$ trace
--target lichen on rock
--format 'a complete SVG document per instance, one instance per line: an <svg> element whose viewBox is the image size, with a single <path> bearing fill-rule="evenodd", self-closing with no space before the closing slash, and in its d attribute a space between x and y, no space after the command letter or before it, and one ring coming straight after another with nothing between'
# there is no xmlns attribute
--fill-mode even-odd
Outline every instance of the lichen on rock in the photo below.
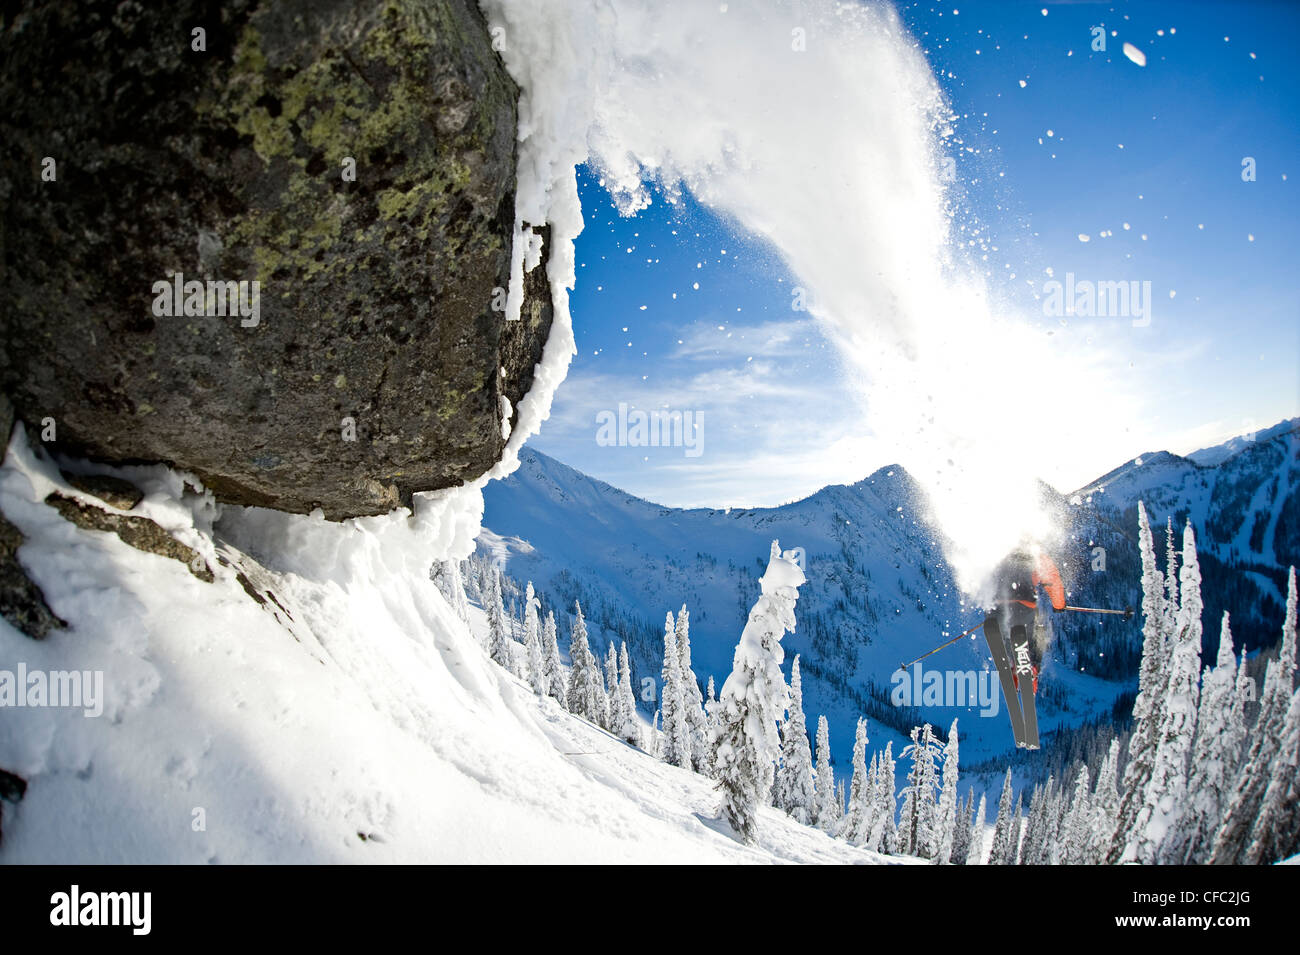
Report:
<svg viewBox="0 0 1300 955"><path fill-rule="evenodd" d="M507 322L492 304L508 280L514 209L517 89L494 50L474 0L238 0L220 5L183 1L162 5L92 1L24 3L0 25L0 132L9 147L0 161L4 282L0 282L0 387L28 423L52 416L58 428L54 451L108 461L162 461L193 472L223 501L306 513L319 505L330 519L385 512L418 491L455 485L485 473L502 455L500 397L517 407L528 390L552 321L545 260L530 273L522 322ZM237 317L155 316L153 284L180 272L185 279L259 282L259 317L249 328ZM56 160L57 178L41 179L43 158ZM204 29L205 50L192 49L192 29Z"/></svg>

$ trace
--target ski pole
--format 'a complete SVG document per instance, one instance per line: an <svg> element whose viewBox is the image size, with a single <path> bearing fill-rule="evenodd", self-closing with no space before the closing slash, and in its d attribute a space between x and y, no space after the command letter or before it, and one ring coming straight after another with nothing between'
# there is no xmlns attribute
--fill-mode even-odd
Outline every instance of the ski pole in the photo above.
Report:
<svg viewBox="0 0 1300 955"><path fill-rule="evenodd" d="M901 669L906 670L912 665L943 649L972 633L982 625L982 622L972 627L955 637L908 663L901 664Z"/></svg>
<svg viewBox="0 0 1300 955"><path fill-rule="evenodd" d="M1069 611L1089 612L1103 614L1114 614L1128 616L1132 616L1134 612L1132 608L1127 608L1123 610L1099 608L1091 608L1071 606L1067 605L1063 609Z"/></svg>

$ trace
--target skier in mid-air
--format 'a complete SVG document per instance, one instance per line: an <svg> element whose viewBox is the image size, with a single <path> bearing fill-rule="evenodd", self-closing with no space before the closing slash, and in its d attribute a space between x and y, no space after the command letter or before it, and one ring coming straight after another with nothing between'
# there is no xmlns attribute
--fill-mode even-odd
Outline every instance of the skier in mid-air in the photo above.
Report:
<svg viewBox="0 0 1300 955"><path fill-rule="evenodd" d="M1036 750L1040 746L1035 703L1038 679L1045 648L1038 635L1038 586L1044 588L1054 611L1066 610L1065 591L1059 571L1054 562L1039 548L1016 550L1000 564L995 574L996 598L983 627L987 644L997 667L1017 746Z"/></svg>

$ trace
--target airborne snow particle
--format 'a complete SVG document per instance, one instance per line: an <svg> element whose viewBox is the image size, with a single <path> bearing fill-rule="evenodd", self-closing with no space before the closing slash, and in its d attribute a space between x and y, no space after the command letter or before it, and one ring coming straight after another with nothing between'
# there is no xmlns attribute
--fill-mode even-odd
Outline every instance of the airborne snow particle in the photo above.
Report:
<svg viewBox="0 0 1300 955"><path fill-rule="evenodd" d="M1027 85L1026 81L1022 79L1022 80L1019 81L1019 86L1024 89Z"/></svg>
<svg viewBox="0 0 1300 955"><path fill-rule="evenodd" d="M1146 63L1146 57L1144 53L1131 43L1125 42L1122 47L1123 54L1132 62L1140 67L1145 67Z"/></svg>
<svg viewBox="0 0 1300 955"><path fill-rule="evenodd" d="M1082 234L1082 233L1077 235L1080 242L1086 243L1090 241L1090 236L1087 234Z"/></svg>

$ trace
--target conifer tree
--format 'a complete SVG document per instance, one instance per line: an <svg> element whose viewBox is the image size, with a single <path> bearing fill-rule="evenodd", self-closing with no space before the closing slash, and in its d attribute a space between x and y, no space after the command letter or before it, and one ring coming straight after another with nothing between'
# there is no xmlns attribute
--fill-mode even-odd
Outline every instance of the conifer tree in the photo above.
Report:
<svg viewBox="0 0 1300 955"><path fill-rule="evenodd" d="M1075 865L1093 864L1092 827L1094 818L1089 791L1090 780L1087 765L1081 765L1076 780L1073 798L1063 826L1063 843L1061 853L1062 864Z"/></svg>
<svg viewBox="0 0 1300 955"><path fill-rule="evenodd" d="M1060 786L1056 786L1047 819L1046 837L1048 841L1046 865L1061 865L1067 816L1071 805L1064 778Z"/></svg>
<svg viewBox="0 0 1300 955"><path fill-rule="evenodd" d="M616 731L627 743L640 746L641 736L636 713L636 703L631 684L631 674L626 642L622 642L619 651L619 667L618 692L621 702L620 710L623 720L622 727Z"/></svg>
<svg viewBox="0 0 1300 955"><path fill-rule="evenodd" d="M896 794L897 790L896 766L892 751L892 741L888 741L879 765L879 780L874 788L878 802L877 817L881 826L878 839L873 827L871 843L882 853L893 854L899 852L899 835L896 816L897 812Z"/></svg>
<svg viewBox="0 0 1300 955"><path fill-rule="evenodd" d="M813 813L814 793L812 757L809 745L803 708L799 655L792 662L789 715L781 724L781 766L777 774L775 793L776 805L804 825L810 824Z"/></svg>
<svg viewBox="0 0 1300 955"><path fill-rule="evenodd" d="M967 865L972 834L973 790L968 790L966 799L957 806L953 843L949 857L950 863L956 865Z"/></svg>
<svg viewBox="0 0 1300 955"><path fill-rule="evenodd" d="M1247 719L1248 705L1256 700L1257 688L1248 671L1246 650L1243 646L1237 669L1237 680L1234 690L1234 722L1240 726L1240 732L1242 743L1241 759L1245 759L1248 723Z"/></svg>
<svg viewBox="0 0 1300 955"><path fill-rule="evenodd" d="M538 637L540 642L540 630L538 618L538 610L540 603L536 597L532 582L528 581L526 587L524 615L524 642L526 647L533 637Z"/></svg>
<svg viewBox="0 0 1300 955"><path fill-rule="evenodd" d="M901 853L932 859L938 850L936 790L938 782L936 763L938 757L937 746L930 724L926 723L922 727L914 728L911 735L912 742L903 752L904 757L911 756L913 764L908 776L908 784L905 788L900 831Z"/></svg>
<svg viewBox="0 0 1300 955"><path fill-rule="evenodd" d="M982 793L979 800L978 807L972 822L970 842L966 865L978 865L983 864L983 853L986 835L986 795Z"/></svg>
<svg viewBox="0 0 1300 955"><path fill-rule="evenodd" d="M539 629L537 610L538 603L531 581L527 584L525 614L525 638L529 681L538 696L546 696L548 692L548 685Z"/></svg>
<svg viewBox="0 0 1300 955"><path fill-rule="evenodd" d="M1031 794L1028 813L1024 829L1021 854L1022 864L1029 865L1041 865L1046 849L1044 834L1046 827L1046 812L1048 801L1046 787L1035 784Z"/></svg>
<svg viewBox="0 0 1300 955"><path fill-rule="evenodd" d="M943 750L941 791L938 804L937 834L937 852L934 858L938 864L947 864L951 860L958 826L958 740L957 719L953 719L948 736L948 741Z"/></svg>
<svg viewBox="0 0 1300 955"><path fill-rule="evenodd" d="M1200 575L1192 526L1189 522L1184 529L1183 563L1180 582L1181 600L1169 649L1161 727L1156 743L1151 775L1144 800L1135 819L1133 835L1122 859L1134 859L1143 864L1181 862L1185 849L1185 830L1179 825L1187 797L1187 777L1194 739L1199 692L1199 676L1202 639Z"/></svg>
<svg viewBox="0 0 1300 955"><path fill-rule="evenodd" d="M814 807L814 823L818 828L831 833L837 831L841 820L842 812L835 802L835 784L834 775L830 760L829 733L827 718L822 714L818 719L816 743L817 749L817 764L814 785L815 792Z"/></svg>
<svg viewBox="0 0 1300 955"><path fill-rule="evenodd" d="M575 601L576 618L573 627L570 648L570 676L567 694L570 712L598 725L603 725L605 699L600 668L588 645L587 630L579 601Z"/></svg>
<svg viewBox="0 0 1300 955"><path fill-rule="evenodd" d="M1294 691L1294 674L1296 666L1297 591L1295 567L1290 567L1282 644L1278 658L1268 665L1260 698L1260 712L1250 736L1250 745L1234 789L1232 799L1216 837L1210 860L1213 864L1237 864L1245 861L1253 843L1251 835L1262 808L1271 781L1273 764L1280 758L1290 702Z"/></svg>
<svg viewBox="0 0 1300 955"><path fill-rule="evenodd" d="M1281 732L1278 755L1271 765L1269 781L1243 857L1245 864L1256 865L1276 862L1300 852L1300 689L1292 694Z"/></svg>
<svg viewBox="0 0 1300 955"><path fill-rule="evenodd" d="M798 588L806 579L794 560L783 555L777 541L772 542L767 570L759 581L761 594L749 616L733 658L733 669L722 688L718 708L720 724L715 739L716 775L723 793L723 812L742 842L753 843L757 836L757 809L768 801L780 748L778 728L788 705L788 692L781 669L784 654L780 641L786 632L795 630L794 607L798 597Z"/></svg>
<svg viewBox="0 0 1300 955"><path fill-rule="evenodd" d="M716 778L715 751L715 742L718 736L719 718L719 707L716 695L714 677L710 674L707 685L707 695L704 707L706 716L706 724L708 731L706 742L707 758L710 778Z"/></svg>
<svg viewBox="0 0 1300 955"><path fill-rule="evenodd" d="M684 768L691 768L690 734L683 698L680 658L676 644L676 629L672 613L668 612L666 617L663 658L661 673L661 708L664 737L663 757L666 762Z"/></svg>
<svg viewBox="0 0 1300 955"><path fill-rule="evenodd" d="M1098 773L1093 799L1094 816L1091 857L1096 865L1104 862L1116 827L1119 805L1119 795L1117 791L1119 739L1114 737L1110 743L1107 754Z"/></svg>
<svg viewBox="0 0 1300 955"><path fill-rule="evenodd" d="M860 717L857 723L852 761L852 775L847 810L840 832L841 837L853 845L860 846L865 844L871 832L871 789L868 780L865 752L868 740L866 720Z"/></svg>
<svg viewBox="0 0 1300 955"><path fill-rule="evenodd" d="M440 560L433 563L430 572L430 576L451 609L462 622L468 623L469 619L468 603L459 560Z"/></svg>
<svg viewBox="0 0 1300 955"><path fill-rule="evenodd" d="M568 709L568 695L567 690L568 680L563 670L558 648L557 629L554 611L548 611L542 632L543 672L548 694L558 702L561 707Z"/></svg>
<svg viewBox="0 0 1300 955"><path fill-rule="evenodd" d="M1013 840L1018 841L1019 833L1018 824L1012 830L1013 796L1011 769L1007 769L998 809L990 851L989 864L1012 864L1016 854L1018 848ZM1008 862L1009 857L1012 863Z"/></svg>
<svg viewBox="0 0 1300 955"><path fill-rule="evenodd" d="M692 764L697 772L708 774L710 761L709 730L708 719L703 707L703 699L696 674L693 669L689 628L689 611L684 603L676 618L675 629L676 644L678 649L682 700L688 729Z"/></svg>
<svg viewBox="0 0 1300 955"><path fill-rule="evenodd" d="M1139 812L1143 806L1154 762L1156 743L1163 720L1162 708L1165 679L1165 576L1157 569L1151 530L1144 504L1138 501L1139 545L1142 570L1143 647L1139 677L1139 690L1133 709L1133 726L1128 746L1128 761L1124 774L1122 793L1115 831L1107 854L1107 863L1117 864L1128 846Z"/></svg>
<svg viewBox="0 0 1300 955"><path fill-rule="evenodd" d="M612 640L608 643L605 665L605 682L607 689L609 722L605 729L616 735L621 735L626 721L626 716L624 710L624 699L620 691L618 653Z"/></svg>
<svg viewBox="0 0 1300 955"><path fill-rule="evenodd" d="M1237 665L1233 650L1228 611L1223 614L1216 666L1203 671L1197 731L1188 786L1187 809L1180 822L1186 829L1181 839L1185 847L1181 861L1191 865L1206 862L1232 790L1244 740L1244 728L1236 695Z"/></svg>
<svg viewBox="0 0 1300 955"><path fill-rule="evenodd" d="M499 570L494 568L488 583L488 590L486 596L486 608L489 626L488 645L489 653L492 660L508 670L513 671L512 647L513 641L508 632L506 617L502 601L501 579Z"/></svg>
<svg viewBox="0 0 1300 955"><path fill-rule="evenodd" d="M1165 578L1166 584L1164 604L1165 623L1163 631L1167 642L1175 633L1177 626L1177 616L1180 604L1178 560L1178 555L1175 545L1175 537L1172 526L1172 514L1167 518L1166 539L1166 565ZM1169 655L1169 646L1166 641L1165 657Z"/></svg>

